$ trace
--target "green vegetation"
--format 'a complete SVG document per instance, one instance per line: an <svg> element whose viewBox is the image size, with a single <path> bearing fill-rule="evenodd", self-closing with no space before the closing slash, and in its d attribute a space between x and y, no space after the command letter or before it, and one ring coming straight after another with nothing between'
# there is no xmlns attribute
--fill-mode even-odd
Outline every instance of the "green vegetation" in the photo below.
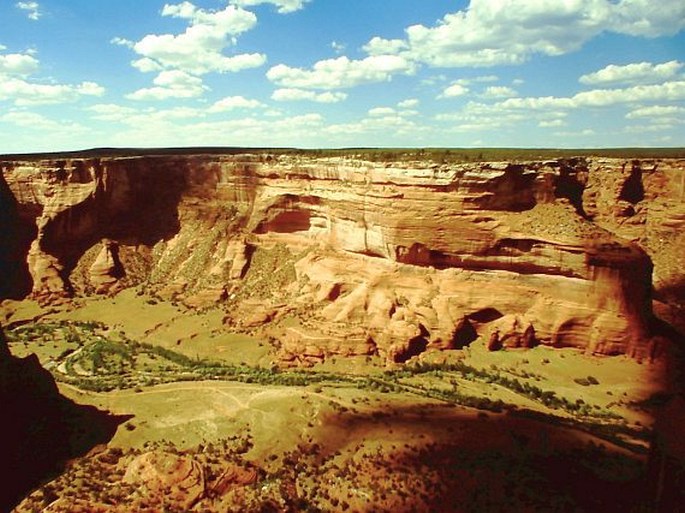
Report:
<svg viewBox="0 0 685 513"><path fill-rule="evenodd" d="M466 393L460 390L459 382L478 382L500 386L552 409L560 409L579 417L606 418L621 418L611 412L598 410L580 399L574 402L559 396L553 391L544 390L524 379L536 377L527 373L521 373L522 380L505 375L495 368L479 369L460 361L452 363L431 363L419 362L397 369L384 371L379 377L331 372L303 370L281 370L278 366L265 367L229 364L189 356L164 347L134 341L121 334L112 337L104 335L105 327L99 323L87 322L62 322L58 323L39 323L10 330L7 335L10 342L57 339L62 338L67 347L53 357L58 371L54 372L56 379L86 390L97 391L132 388L177 381L224 380L263 385L294 386L306 386L325 383L344 385L386 393L407 393L459 405L500 412L508 407L504 402ZM590 376L574 381L584 386L599 384L595 377ZM417 382L420 377L432 379Z"/></svg>
<svg viewBox="0 0 685 513"><path fill-rule="evenodd" d="M589 376L586 378L577 378L573 380L579 385L583 386L598 385L599 381L595 378L593 376Z"/></svg>
<svg viewBox="0 0 685 513"><path fill-rule="evenodd" d="M88 391L100 392L127 389L143 392L145 387L167 383L195 381L229 381L263 386L310 387L315 394L326 394L324 387L340 390L348 388L401 397L411 396L498 413L506 412L524 415L537 414L528 409L522 409L501 399L492 399L485 393L474 392L474 383L484 388L500 387L519 395L549 410L558 410L564 414L539 413L546 419L584 430L630 448L643 430L628 430L622 418L615 413L579 399L572 401L554 391L546 390L535 384L539 376L519 370L505 371L492 366L486 369L473 367L460 360L450 363L415 362L390 370L384 369L356 374L340 371L282 369L275 365L255 366L214 361L206 358L193 357L168 348L132 340L122 332L116 333L99 323L62 321L38 323L16 327L7 331L8 341L25 349L37 346L45 351L42 360L57 380ZM582 386L599 385L597 378L589 377L574 380Z"/></svg>

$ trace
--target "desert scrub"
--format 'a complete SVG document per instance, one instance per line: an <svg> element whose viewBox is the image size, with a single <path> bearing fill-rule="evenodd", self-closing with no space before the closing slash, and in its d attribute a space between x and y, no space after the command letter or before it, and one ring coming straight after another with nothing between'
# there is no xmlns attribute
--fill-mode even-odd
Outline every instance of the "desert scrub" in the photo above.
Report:
<svg viewBox="0 0 685 513"><path fill-rule="evenodd" d="M278 244L271 248L257 247L253 252L239 295L248 295L255 298L268 298L282 291L288 285L297 279L294 263L305 254L293 255L284 244Z"/></svg>

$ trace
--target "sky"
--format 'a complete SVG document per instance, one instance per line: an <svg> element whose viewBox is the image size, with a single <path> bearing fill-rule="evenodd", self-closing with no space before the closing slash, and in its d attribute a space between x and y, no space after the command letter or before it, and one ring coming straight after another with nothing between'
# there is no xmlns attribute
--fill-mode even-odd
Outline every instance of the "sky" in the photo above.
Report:
<svg viewBox="0 0 685 513"><path fill-rule="evenodd" d="M87 149L95 147L154 147L221 146L323 148L352 147L488 147L571 148L685 146L685 2L678 0L205 0L170 2L154 0L0 0L0 154Z"/></svg>

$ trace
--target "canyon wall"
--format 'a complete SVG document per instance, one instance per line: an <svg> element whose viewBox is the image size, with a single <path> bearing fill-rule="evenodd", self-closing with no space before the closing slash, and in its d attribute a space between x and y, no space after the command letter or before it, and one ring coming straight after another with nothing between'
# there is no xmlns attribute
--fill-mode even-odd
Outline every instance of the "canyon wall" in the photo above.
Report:
<svg viewBox="0 0 685 513"><path fill-rule="evenodd" d="M1 163L0 196L3 214L3 295L29 294L43 302L58 301L73 295L112 293L130 286L198 309L221 302L226 310L227 329L256 332L280 343L283 359L303 362L337 354L380 354L393 361L402 361L425 350L464 347L480 337L491 347L528 347L538 344L580 348L594 354L627 354L640 358L653 357L659 346L650 333L652 294L652 257L656 263L657 293L676 303L681 297L685 217L682 192L685 162L677 160L642 161L569 159L548 162L443 164L429 162L375 163L353 158L319 158L285 155L250 154L226 156L160 156Z"/></svg>

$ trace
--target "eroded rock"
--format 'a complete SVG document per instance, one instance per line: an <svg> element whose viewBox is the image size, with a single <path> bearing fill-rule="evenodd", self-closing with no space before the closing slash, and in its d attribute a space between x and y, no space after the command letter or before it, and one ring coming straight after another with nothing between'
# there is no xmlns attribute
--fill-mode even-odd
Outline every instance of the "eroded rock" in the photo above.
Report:
<svg viewBox="0 0 685 513"><path fill-rule="evenodd" d="M238 155L141 157L3 164L3 176L21 215L35 218L36 236L25 256L35 296L47 302L74 292L70 279L85 253L103 240L107 241L84 273L97 291L107 292L117 287L141 284L195 308L206 308L230 300L235 313L250 309L243 302L288 303L294 317L318 327L283 329L281 316L257 309L243 319L231 314L232 325L275 333L284 340L284 355L297 354L297 343L309 359L372 350L393 361L427 350L459 348L492 333L495 325L477 312L498 312L500 341L505 347L530 347L536 344L577 347L591 353L648 356L652 263L641 247L612 233L640 242L656 256L658 281L665 292L683 263L678 229L685 221L675 202L682 161L627 162L616 159L568 159L550 162L435 165L428 163L376 163L339 158L325 159L286 156ZM285 247L269 260L255 258L267 247ZM359 332L359 343L343 344L346 334ZM116 259L116 250L132 257ZM520 324L502 325L516 318Z"/></svg>

